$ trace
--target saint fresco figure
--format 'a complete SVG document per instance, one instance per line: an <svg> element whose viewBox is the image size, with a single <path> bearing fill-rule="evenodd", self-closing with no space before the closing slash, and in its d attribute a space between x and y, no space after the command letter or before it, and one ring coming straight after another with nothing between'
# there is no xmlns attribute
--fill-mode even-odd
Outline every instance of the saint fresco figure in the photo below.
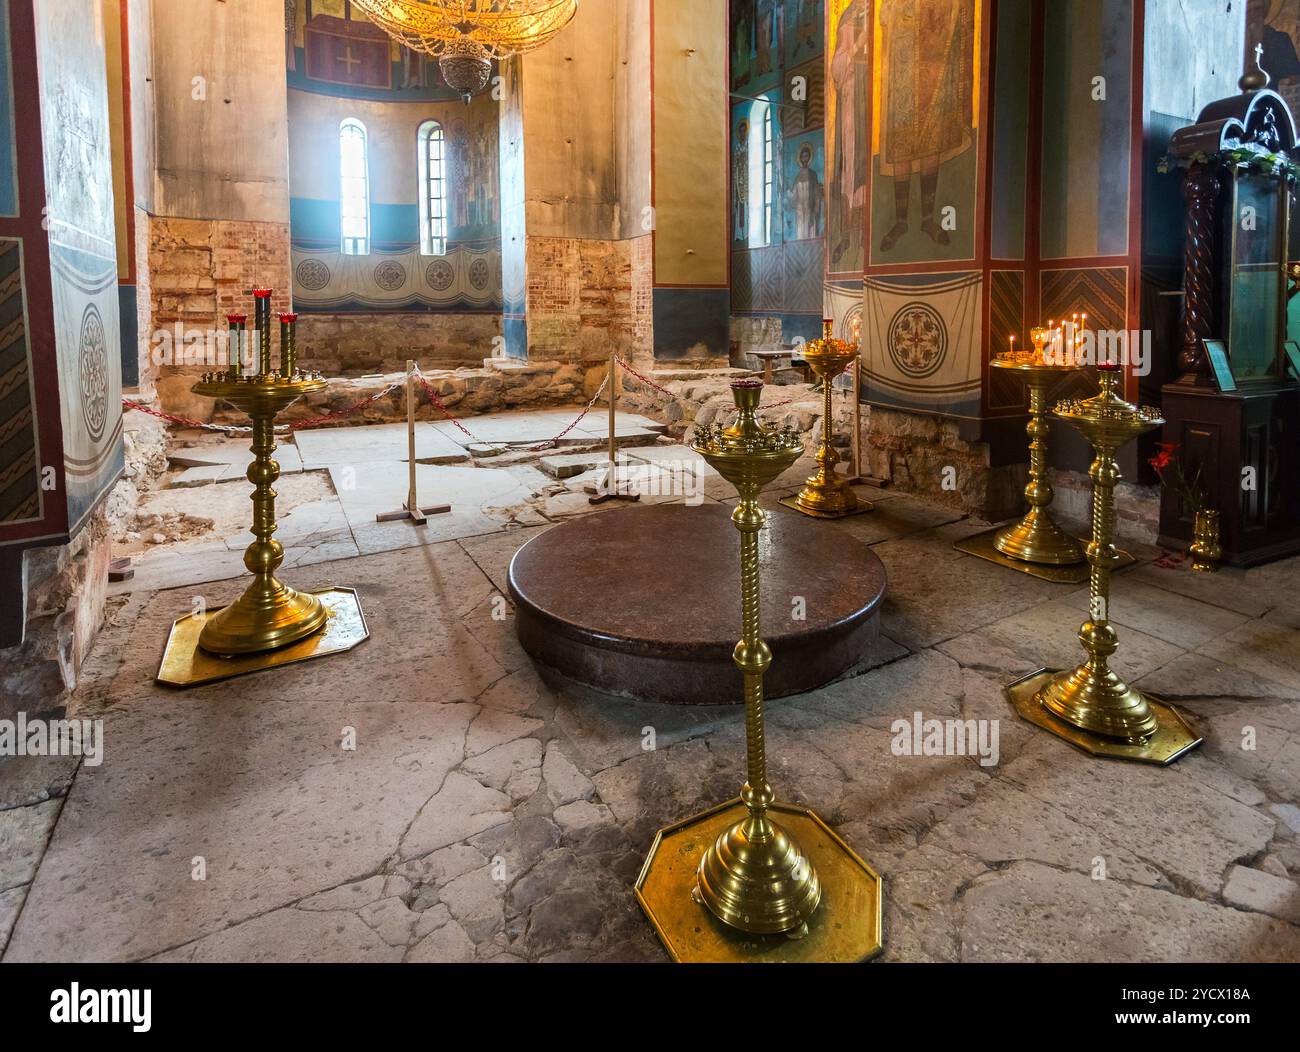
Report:
<svg viewBox="0 0 1300 1052"><path fill-rule="evenodd" d="M881 252L889 251L909 229L912 177L919 177L921 204L921 229L938 245L948 245L950 236L934 218L941 166L970 149L974 140L972 109L974 86L973 59L976 0L880 0L879 16L882 29L881 58L878 83L882 92L880 140L880 175L893 178L895 222L880 241Z"/></svg>
<svg viewBox="0 0 1300 1052"><path fill-rule="evenodd" d="M737 127L733 150L732 170L733 218L733 240L737 242L748 242L749 232L749 201L748 197L749 163L748 139L750 126L748 120L741 120Z"/></svg>
<svg viewBox="0 0 1300 1052"><path fill-rule="evenodd" d="M798 158L800 169L793 181L788 192L794 219L795 239L805 240L819 238L823 206L823 185L811 165L813 154L812 147L806 143L800 147Z"/></svg>
<svg viewBox="0 0 1300 1052"><path fill-rule="evenodd" d="M829 169L831 212L831 225L841 236L830 252L832 265L838 263L853 242L852 231L862 230L866 200L868 143L861 143L858 130L859 117L867 115L869 81L867 67L868 31L866 0L854 0L845 9L839 20L830 65L830 76L836 100L833 146L834 152Z"/></svg>

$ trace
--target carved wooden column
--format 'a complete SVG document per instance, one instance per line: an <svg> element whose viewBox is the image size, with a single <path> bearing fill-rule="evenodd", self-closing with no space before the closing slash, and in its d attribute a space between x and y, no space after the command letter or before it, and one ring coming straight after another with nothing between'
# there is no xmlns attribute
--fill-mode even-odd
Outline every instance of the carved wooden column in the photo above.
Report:
<svg viewBox="0 0 1300 1052"><path fill-rule="evenodd" d="M1210 371L1202 340L1212 336L1215 244L1215 207L1221 184L1218 165L1195 163L1188 169L1183 188L1185 203L1184 286L1183 346L1178 360L1182 373L1179 383L1207 383Z"/></svg>

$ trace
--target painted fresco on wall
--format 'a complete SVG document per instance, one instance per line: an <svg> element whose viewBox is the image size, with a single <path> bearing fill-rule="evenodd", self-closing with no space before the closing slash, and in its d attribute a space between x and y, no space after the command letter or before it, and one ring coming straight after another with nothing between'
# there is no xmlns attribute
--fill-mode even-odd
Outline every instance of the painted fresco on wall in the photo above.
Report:
<svg viewBox="0 0 1300 1052"><path fill-rule="evenodd" d="M826 224L828 272L832 274L860 274L864 268L863 236L867 181L867 144L864 140L867 126L869 86L868 71L869 0L828 0L829 19L826 47L829 58L826 91L826 142L828 199Z"/></svg>
<svg viewBox="0 0 1300 1052"><path fill-rule="evenodd" d="M1044 259L1123 255L1128 251L1132 65L1133 0L1061 0L1046 8L1044 35L1047 53L1054 56L1056 75L1045 78L1043 106L1057 118L1043 124L1040 255ZM1104 77L1105 104L1093 100L1094 77Z"/></svg>
<svg viewBox="0 0 1300 1052"><path fill-rule="evenodd" d="M498 246L487 249L453 245L444 256L422 255L415 247L404 252L375 252L365 256L347 256L337 251L292 250L295 308L303 312L390 311L406 312L427 310L469 313L478 311L497 312L501 309L501 255Z"/></svg>
<svg viewBox="0 0 1300 1052"><path fill-rule="evenodd" d="M32 364L27 322L21 239L0 237L0 421L0 512L0 523L14 524L38 519L41 515L35 410L31 390Z"/></svg>
<svg viewBox="0 0 1300 1052"><path fill-rule="evenodd" d="M750 115L753 103L745 102L733 106L731 132L732 155L731 192L731 226L733 243L748 244L750 232L749 207L749 167Z"/></svg>
<svg viewBox="0 0 1300 1052"><path fill-rule="evenodd" d="M733 89L754 93L768 89L779 82L784 63L782 49L784 10L783 0L731 0L731 81Z"/></svg>
<svg viewBox="0 0 1300 1052"><path fill-rule="evenodd" d="M782 340L816 337L821 312L826 179L824 142L825 70L822 55L825 0L732 0L731 199L731 314L780 316ZM772 137L770 183L766 165L769 122Z"/></svg>
<svg viewBox="0 0 1300 1052"><path fill-rule="evenodd" d="M979 0L877 0L875 26L875 56L872 93L874 178L872 186L871 259L874 264L919 262L973 258L976 208L977 164L975 105L978 99Z"/></svg>
<svg viewBox="0 0 1300 1052"><path fill-rule="evenodd" d="M94 23L97 6L90 0L68 0L62 4L37 4L37 54L41 71L40 88L54 319L54 344L58 359L64 458L64 489L67 501L69 531L73 533L119 475L123 465L120 334L104 43L83 28Z"/></svg>
<svg viewBox="0 0 1300 1052"><path fill-rule="evenodd" d="M786 138L784 142L784 237L787 242L821 238L824 233L824 158L822 136L817 133L809 133L802 136Z"/></svg>
<svg viewBox="0 0 1300 1052"><path fill-rule="evenodd" d="M823 54L824 12L823 0L785 0L784 11L785 40L784 47L784 64L788 69Z"/></svg>
<svg viewBox="0 0 1300 1052"><path fill-rule="evenodd" d="M436 60L393 41L386 32L344 0L289 0L286 36L286 62L289 88L325 94L380 100L389 98L412 99L454 99L458 94L446 85Z"/></svg>
<svg viewBox="0 0 1300 1052"><path fill-rule="evenodd" d="M869 276L864 281L862 337L865 397L873 403L957 416L979 417L981 404L982 281L980 272L949 272L932 274Z"/></svg>

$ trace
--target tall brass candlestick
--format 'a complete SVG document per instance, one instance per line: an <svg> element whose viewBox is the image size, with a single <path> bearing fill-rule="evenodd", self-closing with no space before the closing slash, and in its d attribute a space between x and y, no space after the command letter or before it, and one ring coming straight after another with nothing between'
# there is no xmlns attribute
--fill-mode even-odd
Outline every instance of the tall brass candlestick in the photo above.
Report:
<svg viewBox="0 0 1300 1052"><path fill-rule="evenodd" d="M731 519L741 535L742 636L733 658L744 677L748 777L740 795L748 810L747 816L722 834L705 853L697 874L697 898L723 922L750 933L767 934L802 930L821 900L821 886L815 869L792 838L767 813L775 796L767 779L764 715L763 677L771 662L771 651L760 637L760 597L758 535L767 520L757 501L762 490L803 452L802 442L792 431L764 431L754 417L764 385L758 380L736 382L731 389L740 415L732 427L700 430L692 448L737 489L741 501Z"/></svg>
<svg viewBox="0 0 1300 1052"><path fill-rule="evenodd" d="M860 960L880 950L880 878L810 810L776 803L767 772L763 680L773 655L761 637L759 535L767 519L757 503L762 490L802 454L802 441L792 429L766 430L754 416L764 387L759 380L741 380L731 385L739 416L731 427L699 427L693 449L737 489L740 501L731 518L741 537L742 636L732 656L744 679L747 777L739 799L660 831L636 885L638 899L674 958L679 961L802 960ZM824 898L834 901L826 924L816 922ZM761 936L791 936L763 942ZM700 842L710 845L700 857ZM701 905L713 916L700 916Z"/></svg>
<svg viewBox="0 0 1300 1052"><path fill-rule="evenodd" d="M260 653L284 647L317 631L326 624L327 610L318 595L296 591L279 581L275 574L284 559L283 546L273 538L277 528L274 484L280 474L280 465L272 458L276 449L275 418L288 406L306 394L322 390L327 385L319 375L273 375L270 360L270 288L254 289L260 348L258 376L243 376L233 364L228 373L209 374L191 390L197 395L223 399L246 413L251 420L253 460L246 475L254 487L252 532L256 540L245 551L244 563L254 578L238 601L206 619L197 644L207 652L227 657ZM242 333L243 316L231 315L232 332ZM292 356L292 335L288 346Z"/></svg>
<svg viewBox="0 0 1300 1052"><path fill-rule="evenodd" d="M1097 754L1167 764L1200 742L1177 710L1126 684L1110 666L1109 660L1118 648L1118 636L1109 616L1111 574L1118 558L1113 542L1115 522L1114 490L1121 477L1115 455L1124 444L1164 423L1157 410L1132 406L1115 391L1121 376L1120 366L1109 363L1099 366L1101 393L1084 401L1062 402L1054 413L1079 431L1095 448L1090 474L1093 485L1092 531L1086 554L1089 565L1089 619L1079 628L1079 638L1088 659L1072 671L1057 673L1039 672L1007 687L1008 695L1023 716L1084 749Z"/></svg>
<svg viewBox="0 0 1300 1052"><path fill-rule="evenodd" d="M255 325L259 342L258 375L263 377L272 376L270 319L272 290L264 287L258 287L251 290L255 300Z"/></svg>
<svg viewBox="0 0 1300 1052"><path fill-rule="evenodd" d="M858 352L854 345L833 337L833 321L828 319L823 322L823 337L805 346L803 356L823 384L824 410L821 442L816 457L818 469L795 497L780 501L786 506L813 517L837 518L873 509L868 502L860 501L845 478L834 470L841 459L833 446L833 380L851 366L856 368Z"/></svg>
<svg viewBox="0 0 1300 1052"><path fill-rule="evenodd" d="M1054 495L1047 472L1047 453L1050 430L1046 417L1046 394L1049 386L1062 376L1077 374L1081 366L1057 357L1048 358L1043 352L1048 330L1037 328L1030 333L1036 351L1031 353L993 358L991 367L1013 371L1024 379L1028 393L1029 482L1024 492L1030 509L1020 522L998 531L993 542L995 549L1010 558L1036 564L1057 565L1073 565L1083 562L1084 552L1079 542L1059 527L1049 512Z"/></svg>

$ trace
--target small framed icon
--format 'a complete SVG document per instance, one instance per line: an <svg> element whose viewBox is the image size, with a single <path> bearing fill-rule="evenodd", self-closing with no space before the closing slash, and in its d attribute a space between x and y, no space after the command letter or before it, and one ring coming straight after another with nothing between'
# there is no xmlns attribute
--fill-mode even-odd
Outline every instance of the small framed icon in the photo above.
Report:
<svg viewBox="0 0 1300 1052"><path fill-rule="evenodd" d="M1237 390L1237 384L1232 372L1225 342L1220 339L1204 339L1203 343L1218 386L1221 392L1231 392Z"/></svg>

